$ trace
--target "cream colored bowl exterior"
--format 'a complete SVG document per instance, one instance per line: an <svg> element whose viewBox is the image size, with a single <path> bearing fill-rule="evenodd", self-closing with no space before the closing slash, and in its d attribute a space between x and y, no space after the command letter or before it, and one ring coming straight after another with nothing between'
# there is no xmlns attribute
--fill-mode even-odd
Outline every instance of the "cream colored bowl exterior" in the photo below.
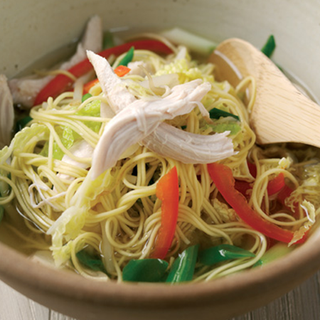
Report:
<svg viewBox="0 0 320 320"><path fill-rule="evenodd" d="M62 1L52 0L41 1L31 0L1 0L0 5L0 72L10 77L18 73L43 56L79 38L89 17L97 13L103 17L105 29L127 26L134 31L155 29L179 26L218 41L231 37L240 37L260 47L271 33L275 35L278 45L274 59L280 64L303 80L316 96L320 99L319 54L320 43L319 30L320 2L316 0L301 1L297 0L175 0L147 1L137 0L105 1L66 0ZM20 254L0 243L0 278L17 290L46 306L79 319L131 319L225 319L248 311L263 305L285 293L314 273L320 266L320 236L317 232L305 245L286 257L261 269L257 269L208 283L179 285L179 286L129 284L119 285L113 283L103 284L83 279L76 275L49 269L42 266L37 266Z"/></svg>

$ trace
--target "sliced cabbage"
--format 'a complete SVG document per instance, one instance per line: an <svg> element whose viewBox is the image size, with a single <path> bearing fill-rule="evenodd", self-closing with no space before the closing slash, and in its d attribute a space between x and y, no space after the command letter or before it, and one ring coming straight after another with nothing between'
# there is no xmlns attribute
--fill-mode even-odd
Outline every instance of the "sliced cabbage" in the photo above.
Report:
<svg viewBox="0 0 320 320"><path fill-rule="evenodd" d="M2 164L6 162L11 156L14 151L20 151L24 149L27 144L33 137L38 136L38 140L48 140L49 135L49 131L46 126L39 124L34 123L30 127L26 127L22 129L22 130L18 132L12 140L9 146L5 146L1 151L0 149L0 164Z"/></svg>
<svg viewBox="0 0 320 320"><path fill-rule="evenodd" d="M316 220L316 215L317 213L313 204L306 200L304 200L301 204L301 206L305 212L308 219L308 221L303 224L299 229L294 232L294 236L289 244L289 246L295 243L304 237L306 232L310 230L310 229L314 224Z"/></svg>
<svg viewBox="0 0 320 320"><path fill-rule="evenodd" d="M177 74L179 78L179 82L182 83L189 82L196 79L201 79L205 81L212 82L213 82L213 77L211 73L205 74L197 67L190 61L186 59L181 59L179 60L175 60L172 62L164 66L163 68L156 72L155 76L159 76L167 74Z"/></svg>
<svg viewBox="0 0 320 320"><path fill-rule="evenodd" d="M120 169L111 171L111 170L106 171L94 180L90 176L90 171L79 188L74 196L73 195L71 206L64 211L48 230L47 233L52 236L52 245L50 249L52 250L54 259L57 266L61 265L70 259L72 240L76 238L81 233L85 223L85 220L91 206L92 201L94 201L98 195L107 190L111 191L115 185L119 171Z"/></svg>

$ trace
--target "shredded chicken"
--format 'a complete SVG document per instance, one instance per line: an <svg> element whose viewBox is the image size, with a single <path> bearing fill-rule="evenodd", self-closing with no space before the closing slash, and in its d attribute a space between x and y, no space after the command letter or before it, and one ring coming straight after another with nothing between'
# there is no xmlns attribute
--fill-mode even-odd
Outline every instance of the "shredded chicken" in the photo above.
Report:
<svg viewBox="0 0 320 320"><path fill-rule="evenodd" d="M7 79L4 75L0 75L0 149L2 149L5 145L9 145L11 140L13 126L14 124L14 113L13 100L8 86Z"/></svg>
<svg viewBox="0 0 320 320"><path fill-rule="evenodd" d="M107 60L89 51L86 54L93 65L105 96L109 99L110 105L116 114L106 126L97 146L94 151L91 172L91 177L95 178L103 172L114 165L124 151L133 144L140 142L156 152L164 156L176 159L186 163L206 163L220 160L234 154L232 140L227 137L228 132L211 136L205 136L187 133L181 130L174 128L162 121L172 119L179 115L190 113L196 105L204 117L208 117L208 113L200 101L211 88L210 84L199 79L186 83L174 86L166 97L157 97L150 99L143 99L137 100L127 89L122 81L113 71Z"/></svg>
<svg viewBox="0 0 320 320"><path fill-rule="evenodd" d="M112 167L120 157L125 150L132 145L142 140L156 130L162 121L174 118L179 115L190 113L192 110L210 89L211 87L209 83L201 83L201 80L196 80L173 87L171 94L164 98L156 98L153 100L136 100L130 104L124 109L118 113L110 121L106 127L95 149L92 164L92 174L96 177L107 169Z"/></svg>
<svg viewBox="0 0 320 320"><path fill-rule="evenodd" d="M70 60L62 64L59 69L63 70L67 70L73 66L86 58L86 50L91 50L95 52L98 52L102 50L102 43L103 35L102 22L100 16L95 16L90 19L88 23L83 37L80 43L78 44L76 53L72 56ZM9 85L13 98L13 102L16 104L21 104L26 107L32 107L35 99L37 95L44 86L52 80L53 76L46 76L41 78L27 77L16 79L12 79L9 81Z"/></svg>
<svg viewBox="0 0 320 320"><path fill-rule="evenodd" d="M121 80L114 72L108 61L104 58L100 56L95 54L91 51L87 51L87 55L95 70L97 77L99 80L102 90L104 94L108 99L111 107L115 113L117 113L128 106L128 105L136 100L136 99L127 89L124 84Z"/></svg>
<svg viewBox="0 0 320 320"><path fill-rule="evenodd" d="M155 131L142 140L142 144L151 150L163 156L168 157L168 156L184 163L200 163L204 164L220 160L228 157L234 154L233 148L230 148L229 140L231 139L226 136L230 133L227 131L221 134L209 135L202 135L186 132L170 125L166 123L162 123ZM178 150L178 152L173 153L173 150Z"/></svg>

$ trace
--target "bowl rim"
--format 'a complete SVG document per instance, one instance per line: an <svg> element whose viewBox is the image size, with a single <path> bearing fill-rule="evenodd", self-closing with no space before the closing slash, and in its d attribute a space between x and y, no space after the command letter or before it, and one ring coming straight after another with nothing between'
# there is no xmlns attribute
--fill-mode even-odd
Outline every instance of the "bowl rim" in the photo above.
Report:
<svg viewBox="0 0 320 320"><path fill-rule="evenodd" d="M66 298L72 298L80 301L93 302L107 306L135 308L155 308L178 309L184 307L192 302L198 307L208 305L208 303L219 304L238 298L241 293L241 300L251 297L253 292L267 291L271 294L272 298L276 298L289 291L316 272L320 267L320 247L316 245L320 238L320 234L314 234L302 245L294 250L286 256L272 262L262 267L244 271L231 275L206 282L190 283L175 285L156 283L118 283L114 281L102 282L88 279L74 273L56 269L36 263L21 253L0 242L0 255L7 258L0 260L0 279L9 284L16 283L39 290L44 293L54 294Z"/></svg>

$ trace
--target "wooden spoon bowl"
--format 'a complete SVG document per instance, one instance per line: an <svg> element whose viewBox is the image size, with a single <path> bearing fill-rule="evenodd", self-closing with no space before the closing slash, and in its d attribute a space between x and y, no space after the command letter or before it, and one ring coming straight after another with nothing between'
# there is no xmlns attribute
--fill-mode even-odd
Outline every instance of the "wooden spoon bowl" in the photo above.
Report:
<svg viewBox="0 0 320 320"><path fill-rule="evenodd" d="M320 147L320 106L301 93L286 77L274 63L260 51L246 41L234 38L225 41L221 43L210 57L209 61L216 65L216 77L217 81L228 80L235 88L244 77L251 76L255 79L256 91L252 85L248 87L250 96L255 96L253 108L250 114L250 124L257 137L257 143L262 144L285 142L294 142L307 144Z"/></svg>

